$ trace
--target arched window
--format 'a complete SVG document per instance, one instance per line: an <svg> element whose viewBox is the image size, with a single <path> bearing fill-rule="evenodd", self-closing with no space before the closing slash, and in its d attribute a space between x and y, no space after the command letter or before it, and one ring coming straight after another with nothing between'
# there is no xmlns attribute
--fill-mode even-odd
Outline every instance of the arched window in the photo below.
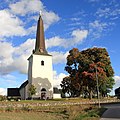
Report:
<svg viewBox="0 0 120 120"><path fill-rule="evenodd" d="M43 67L44 65L44 61L42 59L41 64Z"/></svg>

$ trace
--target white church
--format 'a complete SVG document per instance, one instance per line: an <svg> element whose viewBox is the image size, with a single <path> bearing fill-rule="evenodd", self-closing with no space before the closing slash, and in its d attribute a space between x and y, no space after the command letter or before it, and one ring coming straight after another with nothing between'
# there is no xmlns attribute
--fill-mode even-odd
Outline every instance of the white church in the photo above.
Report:
<svg viewBox="0 0 120 120"><path fill-rule="evenodd" d="M43 21L41 16L40 14L37 26L36 40L35 49L32 53L28 59L29 64L28 69L28 80L23 83L20 87L21 88L8 88L8 97L13 95L14 96L20 96L21 99L25 100L30 98L31 96L30 97L29 87L32 85L34 85L36 89L36 94L32 96L32 98L39 99L44 99L44 98L48 99L59 98L61 97L59 92L56 92L55 94L53 87L53 76L52 59L52 55L48 54L48 53L45 46L44 31Z"/></svg>

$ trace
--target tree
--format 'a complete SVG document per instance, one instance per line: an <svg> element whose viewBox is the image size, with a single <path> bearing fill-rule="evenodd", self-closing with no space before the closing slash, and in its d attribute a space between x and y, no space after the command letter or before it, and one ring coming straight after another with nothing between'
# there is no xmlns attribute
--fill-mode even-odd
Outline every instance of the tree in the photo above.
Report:
<svg viewBox="0 0 120 120"><path fill-rule="evenodd" d="M86 50L80 51L76 48L73 48L73 49L69 51L69 55L67 57L67 63L65 69L69 74L68 79L64 78L62 82L61 87L62 87L64 92L71 92L71 97L74 96L78 96L81 94L83 94L89 96L91 99L92 97L92 96L96 94L96 73L97 75L99 84L99 88L102 96L105 96L112 88L114 84L114 79L112 78L114 74L114 72L112 68L109 55L105 48L99 48L93 47L95 48L90 48Z"/></svg>
<svg viewBox="0 0 120 120"><path fill-rule="evenodd" d="M36 94L36 87L34 85L30 85L29 90L29 92L31 97Z"/></svg>

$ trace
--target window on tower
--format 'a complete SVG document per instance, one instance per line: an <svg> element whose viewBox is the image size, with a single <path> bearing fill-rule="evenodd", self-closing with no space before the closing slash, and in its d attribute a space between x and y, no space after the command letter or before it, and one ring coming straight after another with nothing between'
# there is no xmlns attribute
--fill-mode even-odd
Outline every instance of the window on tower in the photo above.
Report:
<svg viewBox="0 0 120 120"><path fill-rule="evenodd" d="M43 67L44 65L44 61L42 59L41 64Z"/></svg>

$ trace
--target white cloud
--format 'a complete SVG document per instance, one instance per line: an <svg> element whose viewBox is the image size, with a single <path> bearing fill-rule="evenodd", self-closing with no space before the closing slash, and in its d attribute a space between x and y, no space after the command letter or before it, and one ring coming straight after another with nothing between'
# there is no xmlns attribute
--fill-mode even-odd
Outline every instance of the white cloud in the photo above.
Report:
<svg viewBox="0 0 120 120"><path fill-rule="evenodd" d="M0 47L1 45L0 49L1 53L0 51L0 57L9 59L9 58L13 57L11 55L14 51L14 50L11 43L5 42L0 42Z"/></svg>
<svg viewBox="0 0 120 120"><path fill-rule="evenodd" d="M0 47L0 51L3 51L1 52L0 53L0 69L1 67L0 72L1 74L8 73L10 71L11 71L12 68L10 67L13 62L12 53L13 55L14 49L15 48L13 48L11 43L4 42L0 42L0 46L3 46L1 47Z"/></svg>
<svg viewBox="0 0 120 120"><path fill-rule="evenodd" d="M0 53L0 64L1 68L0 70L0 74L8 74L14 71L17 71L21 73L26 74L27 72L28 66L28 62L27 60L30 55L31 55L32 51L34 48L35 43L35 39L27 39L29 40L25 40L27 41L23 43L19 46L15 47L10 43L4 42L0 42L0 46L3 46L0 49L0 51L3 51L1 52ZM64 53L65 52L58 52L54 51L49 53L53 55L53 64L63 63L66 62L66 58L68 54L68 52Z"/></svg>
<svg viewBox="0 0 120 120"><path fill-rule="evenodd" d="M0 95L7 95L7 89L3 88L0 88Z"/></svg>
<svg viewBox="0 0 120 120"><path fill-rule="evenodd" d="M10 74L3 74L5 75L1 75L0 80L0 85L4 86L4 87L8 86L6 87L12 87L17 85L17 83L16 79L18 79L18 78ZM6 83L7 83L7 84L6 85Z"/></svg>
<svg viewBox="0 0 120 120"><path fill-rule="evenodd" d="M26 41L19 46L15 47L15 51L14 54L17 55L24 55L22 54L26 55L30 54L34 48L35 44L35 39L27 39Z"/></svg>
<svg viewBox="0 0 120 120"><path fill-rule="evenodd" d="M68 56L69 52L64 53L62 52L56 52L54 51L49 53L53 55L53 63L56 64L61 63L65 63L66 61L66 57Z"/></svg>
<svg viewBox="0 0 120 120"><path fill-rule="evenodd" d="M85 38L87 38L88 32L87 30L82 30L78 29L73 31L72 30L71 38L67 39L61 38L58 36L56 36L46 40L46 43L48 48L56 46L58 47L62 47L67 48L78 44L82 43Z"/></svg>
<svg viewBox="0 0 120 120"><path fill-rule="evenodd" d="M53 12L51 10L50 12L45 10L44 9L42 17L44 25L44 28L45 32L47 28L48 29L50 25L54 24L55 23L60 20L59 16ZM34 25L28 28L27 30L27 34L32 34L30 33L36 32L37 28L37 25L38 24ZM39 16L38 15L36 16L31 17L31 21L32 19L36 21L37 21Z"/></svg>
<svg viewBox="0 0 120 120"><path fill-rule="evenodd" d="M55 71L53 71L53 81L54 79L53 86L55 87L62 88L60 86L61 82L63 79L63 78L67 76L66 74L62 73L59 74Z"/></svg>
<svg viewBox="0 0 120 120"><path fill-rule="evenodd" d="M114 76L115 83L114 88L116 88L120 87L120 76Z"/></svg>
<svg viewBox="0 0 120 120"><path fill-rule="evenodd" d="M100 17L108 18L112 18L112 19L118 16L119 14L120 16L120 9L118 8L113 8L115 9L108 7L104 8L99 8L96 13L97 16Z"/></svg>
<svg viewBox="0 0 120 120"><path fill-rule="evenodd" d="M44 9L44 7L41 1L39 0L34 0L36 1L32 0L20 0L20 1L13 4L10 4L9 6L12 12L12 13L24 16L25 15L29 13L32 13L39 12L39 11Z"/></svg>
<svg viewBox="0 0 120 120"><path fill-rule="evenodd" d="M32 26L27 29L27 34L29 35L30 34L34 34L37 30L37 25L34 25Z"/></svg>
<svg viewBox="0 0 120 120"><path fill-rule="evenodd" d="M27 28L25 30L25 26L28 26L29 22L31 22L31 20L35 20L37 21L39 16L38 15L39 11L42 10L44 15L43 16L45 30L52 24L56 22L60 19L58 15L51 11L47 11L40 0L21 0L18 2L16 2L9 4L9 9L6 9L0 10L0 28L0 40L3 40L4 42L4 37L21 36L28 35L34 32L36 32L36 28L37 28L33 21L32 22L33 24ZM20 17L21 15L24 19L25 16L27 20L25 22L23 18L22 20ZM35 14L36 12L37 14L37 15ZM29 16L29 20L28 18Z"/></svg>
<svg viewBox="0 0 120 120"><path fill-rule="evenodd" d="M14 55L15 55L13 64L12 65L17 71L18 69L20 73L26 74L27 73L28 65L28 61L27 60L30 55L31 55L33 48L34 50L35 39L27 39L29 40L25 40L27 41L25 42L19 46L14 48L15 50Z"/></svg>
<svg viewBox="0 0 120 120"><path fill-rule="evenodd" d="M99 30L99 31L103 31L103 29L107 27L107 24L105 23L103 23L97 20L93 21L95 22L89 23L90 27L92 27Z"/></svg>
<svg viewBox="0 0 120 120"><path fill-rule="evenodd" d="M24 55L22 55L17 58L15 58L13 64L11 64L11 67L14 68L14 71L18 71L23 74L27 74L28 64L28 63L27 59L29 55L28 56Z"/></svg>
<svg viewBox="0 0 120 120"><path fill-rule="evenodd" d="M81 42L87 37L88 33L88 31L86 30L82 30L76 29L78 30L74 30L72 33L73 38L74 36L74 42L77 43Z"/></svg>
<svg viewBox="0 0 120 120"><path fill-rule="evenodd" d="M9 87L11 88L11 87L18 86L18 83L20 84L19 82L16 81L16 79L19 79L12 75L11 74L7 74L7 75L1 75L1 77L0 77L0 85L3 87L0 87L0 95L7 95L7 89ZM4 87L4 88L3 88Z"/></svg>
<svg viewBox="0 0 120 120"><path fill-rule="evenodd" d="M70 19L73 21L80 21L81 19L82 18L74 17Z"/></svg>
<svg viewBox="0 0 120 120"><path fill-rule="evenodd" d="M101 22L98 20L96 20L94 21L90 23L89 22L89 27L90 31L89 29L90 33L89 31L90 35L92 35L93 38L92 39L100 38L103 34L105 34L105 30L106 32L108 24L106 23ZM104 33L103 33L103 32L104 32Z"/></svg>
<svg viewBox="0 0 120 120"><path fill-rule="evenodd" d="M22 21L15 16L10 13L9 12L5 10L1 10L0 13L0 37L4 37L17 36L23 36L27 33L26 32L22 25Z"/></svg>
<svg viewBox="0 0 120 120"><path fill-rule="evenodd" d="M51 11L47 11L43 5L41 1L37 0L35 1L25 0L27 1L21 0L18 2L14 2L14 3L9 5L9 9L5 10L5 9L0 11L0 18L1 16L0 23L1 28L0 33L0 37L4 37L21 36L28 34L27 35L34 31L36 26L32 26L26 29L28 30L25 30L24 28L25 24L19 18L21 14L22 17L26 16L25 17L30 15L31 18L36 16L32 13L38 13L40 9L42 10L44 15L43 16L45 27L46 30L50 25L54 23L60 19L58 15ZM0 42L0 46L2 46L0 49L0 51L3 51L0 54L0 66L1 64L0 74L8 74L14 71L17 71L21 73L27 73L28 65L27 59L31 54L34 47L35 40L29 39L28 40L20 45L14 47L11 43L5 42ZM68 39L63 39L58 36L48 39L47 38L47 42L48 48L56 46L59 47L67 47L76 45L81 43L87 36L88 35L88 31L86 30L82 30L76 29L78 30L74 30L71 34L71 37ZM66 57L68 54L68 52L64 53L65 52L58 52L54 51L50 53L53 55L53 64L62 63L66 61Z"/></svg>
<svg viewBox="0 0 120 120"><path fill-rule="evenodd" d="M50 48L56 46L63 46L65 39L60 38L59 36L56 36L49 39L46 39L46 44L47 48Z"/></svg>
<svg viewBox="0 0 120 120"><path fill-rule="evenodd" d="M48 11L44 10L43 13L43 19L45 26L45 30L52 24L60 20L59 16L53 12L52 11Z"/></svg>
<svg viewBox="0 0 120 120"><path fill-rule="evenodd" d="M96 11L96 15L100 16L98 17L104 17L102 16L107 17L110 15L110 8L104 8L106 9L99 8L97 12Z"/></svg>
<svg viewBox="0 0 120 120"><path fill-rule="evenodd" d="M116 82L120 81L120 76L114 76L115 82Z"/></svg>
<svg viewBox="0 0 120 120"><path fill-rule="evenodd" d="M15 76L8 74L4 76L2 76L3 79L8 80L15 80L17 78Z"/></svg>
<svg viewBox="0 0 120 120"><path fill-rule="evenodd" d="M19 46L15 47L10 43L4 42L0 42L0 46L3 46L1 47L0 47L0 51L3 51L1 52L0 53L0 66L1 64L0 74L7 74L13 71L19 71L21 73L27 73L27 68L28 70L27 63L28 65L27 59L31 54L34 47L34 39L28 39L28 40Z"/></svg>
<svg viewBox="0 0 120 120"><path fill-rule="evenodd" d="M51 11L47 11L45 8L45 7L41 1L39 0L34 0L36 1L32 0L20 0L20 1L13 4L11 4L9 5L10 9L11 12L16 15L27 16L25 15L29 14L32 16L28 19L30 20L31 18L35 20L38 20L38 15L36 16L32 13L39 13L40 9L42 11L43 17L42 15L43 19L45 28L45 30L52 24L56 22L60 19L58 15ZM35 26L32 27L32 25L28 30L28 32L30 32L29 30L31 30L35 32L36 29L33 29Z"/></svg>

